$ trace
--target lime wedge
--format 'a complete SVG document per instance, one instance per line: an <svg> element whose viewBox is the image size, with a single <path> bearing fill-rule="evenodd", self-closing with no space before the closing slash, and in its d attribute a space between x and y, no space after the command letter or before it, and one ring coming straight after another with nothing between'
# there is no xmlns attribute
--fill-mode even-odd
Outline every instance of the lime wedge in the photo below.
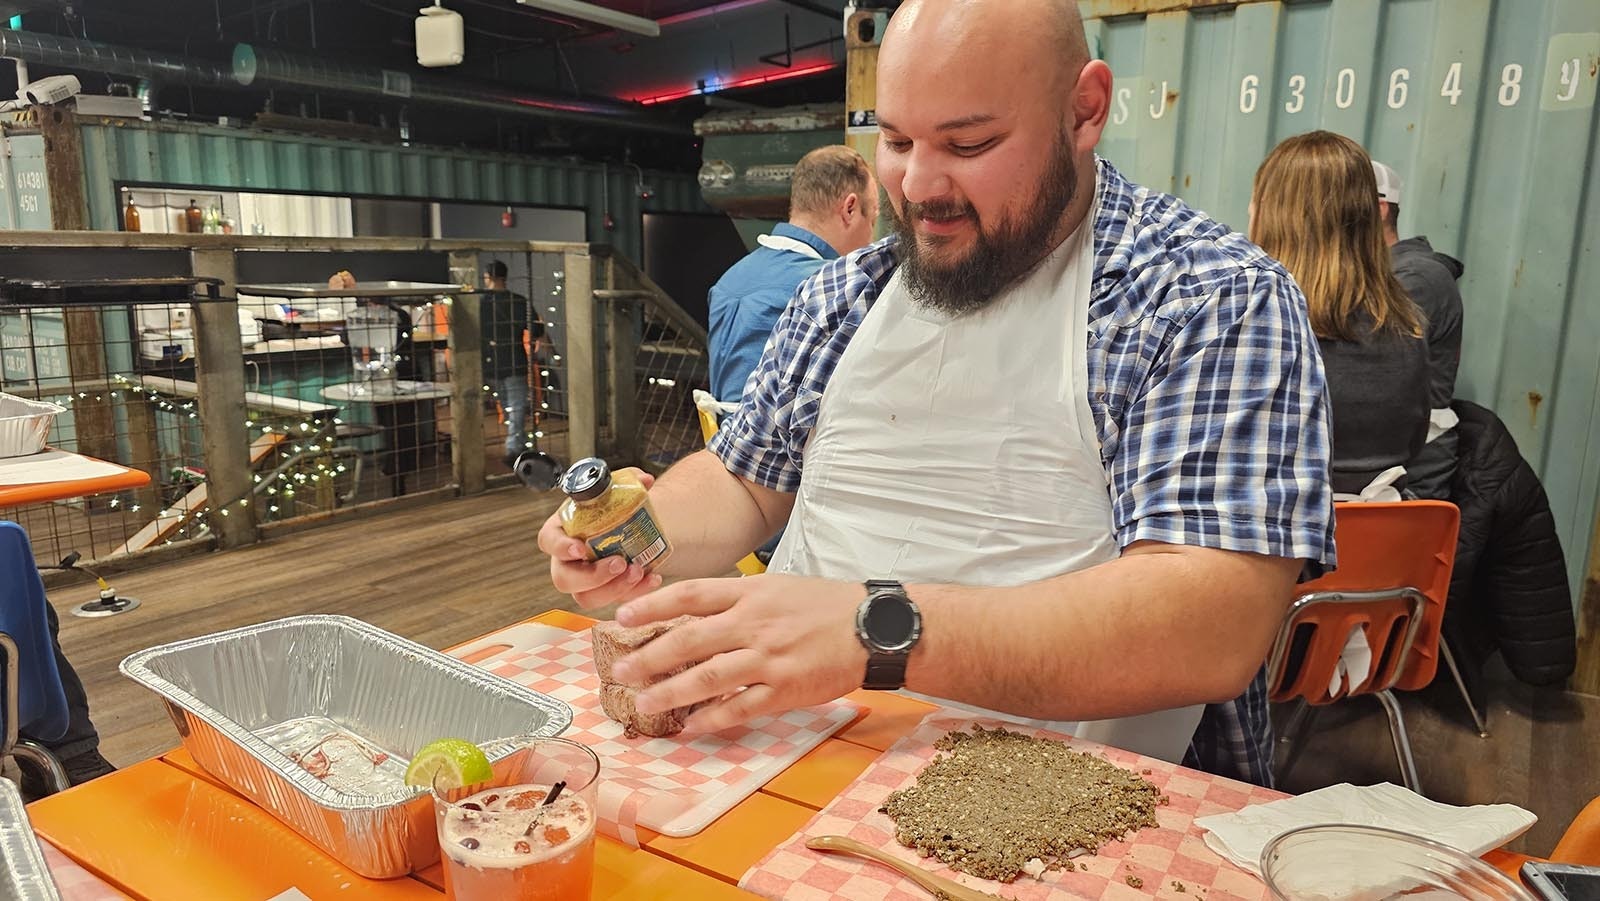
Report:
<svg viewBox="0 0 1600 901"><path fill-rule="evenodd" d="M440 739L427 744L414 755L405 773L405 783L409 786L434 787L441 789L454 789L485 782L492 778L492 769L489 760L481 749L470 742L459 739Z"/></svg>

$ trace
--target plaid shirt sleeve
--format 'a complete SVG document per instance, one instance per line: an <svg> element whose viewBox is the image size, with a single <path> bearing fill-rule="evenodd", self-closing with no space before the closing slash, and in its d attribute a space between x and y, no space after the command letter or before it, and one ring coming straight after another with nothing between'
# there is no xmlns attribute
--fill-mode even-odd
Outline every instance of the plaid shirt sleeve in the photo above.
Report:
<svg viewBox="0 0 1600 901"><path fill-rule="evenodd" d="M1111 410L1102 426L1112 440L1102 443L1112 481L1114 526L1121 546L1144 540L1209 547L1310 561L1315 572L1333 564L1332 501L1327 475L1330 452L1330 421L1320 357L1299 287L1278 267L1245 265L1207 286L1209 290L1180 315L1162 322L1164 350L1150 359L1141 389L1127 391L1122 411Z"/></svg>

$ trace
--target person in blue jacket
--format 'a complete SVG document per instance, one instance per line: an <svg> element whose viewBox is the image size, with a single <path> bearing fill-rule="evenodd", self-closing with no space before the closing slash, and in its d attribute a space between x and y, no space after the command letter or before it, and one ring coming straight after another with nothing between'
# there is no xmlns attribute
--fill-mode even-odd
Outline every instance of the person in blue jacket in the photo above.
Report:
<svg viewBox="0 0 1600 901"><path fill-rule="evenodd" d="M709 291L710 389L718 401L738 402L776 322L800 285L830 260L870 244L879 210L878 187L865 161L855 150L839 144L813 149L797 163L792 177L789 219L758 239L760 246L731 267Z"/></svg>

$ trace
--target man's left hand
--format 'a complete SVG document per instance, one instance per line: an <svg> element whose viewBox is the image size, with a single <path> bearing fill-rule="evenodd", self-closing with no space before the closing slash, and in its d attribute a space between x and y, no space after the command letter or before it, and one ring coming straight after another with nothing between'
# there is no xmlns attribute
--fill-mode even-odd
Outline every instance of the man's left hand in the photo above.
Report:
<svg viewBox="0 0 1600 901"><path fill-rule="evenodd" d="M692 732L716 732L762 717L833 700L861 686L868 654L855 635L855 612L865 594L859 584L776 575L750 577L684 581L639 598L618 610L617 621L631 627L690 614L703 618L675 629L615 663L614 674L620 682L643 686L661 674L698 661L696 666L639 692L635 707L644 715L707 701L684 725Z"/></svg>

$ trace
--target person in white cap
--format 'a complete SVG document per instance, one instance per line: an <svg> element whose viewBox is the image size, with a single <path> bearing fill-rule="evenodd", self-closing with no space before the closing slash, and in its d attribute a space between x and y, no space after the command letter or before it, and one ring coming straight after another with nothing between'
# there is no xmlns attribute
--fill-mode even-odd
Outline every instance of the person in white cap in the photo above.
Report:
<svg viewBox="0 0 1600 901"><path fill-rule="evenodd" d="M1464 269L1462 262L1433 248L1424 235L1400 240L1397 229L1403 181L1393 168L1376 160L1372 161L1378 189L1378 206L1395 276L1427 318L1426 330L1430 373L1429 398L1431 410L1428 442L1417 457L1407 465L1409 490L1425 499L1448 499L1457 462L1458 438L1454 430L1458 418L1451 409L1462 341L1463 305L1457 282Z"/></svg>

